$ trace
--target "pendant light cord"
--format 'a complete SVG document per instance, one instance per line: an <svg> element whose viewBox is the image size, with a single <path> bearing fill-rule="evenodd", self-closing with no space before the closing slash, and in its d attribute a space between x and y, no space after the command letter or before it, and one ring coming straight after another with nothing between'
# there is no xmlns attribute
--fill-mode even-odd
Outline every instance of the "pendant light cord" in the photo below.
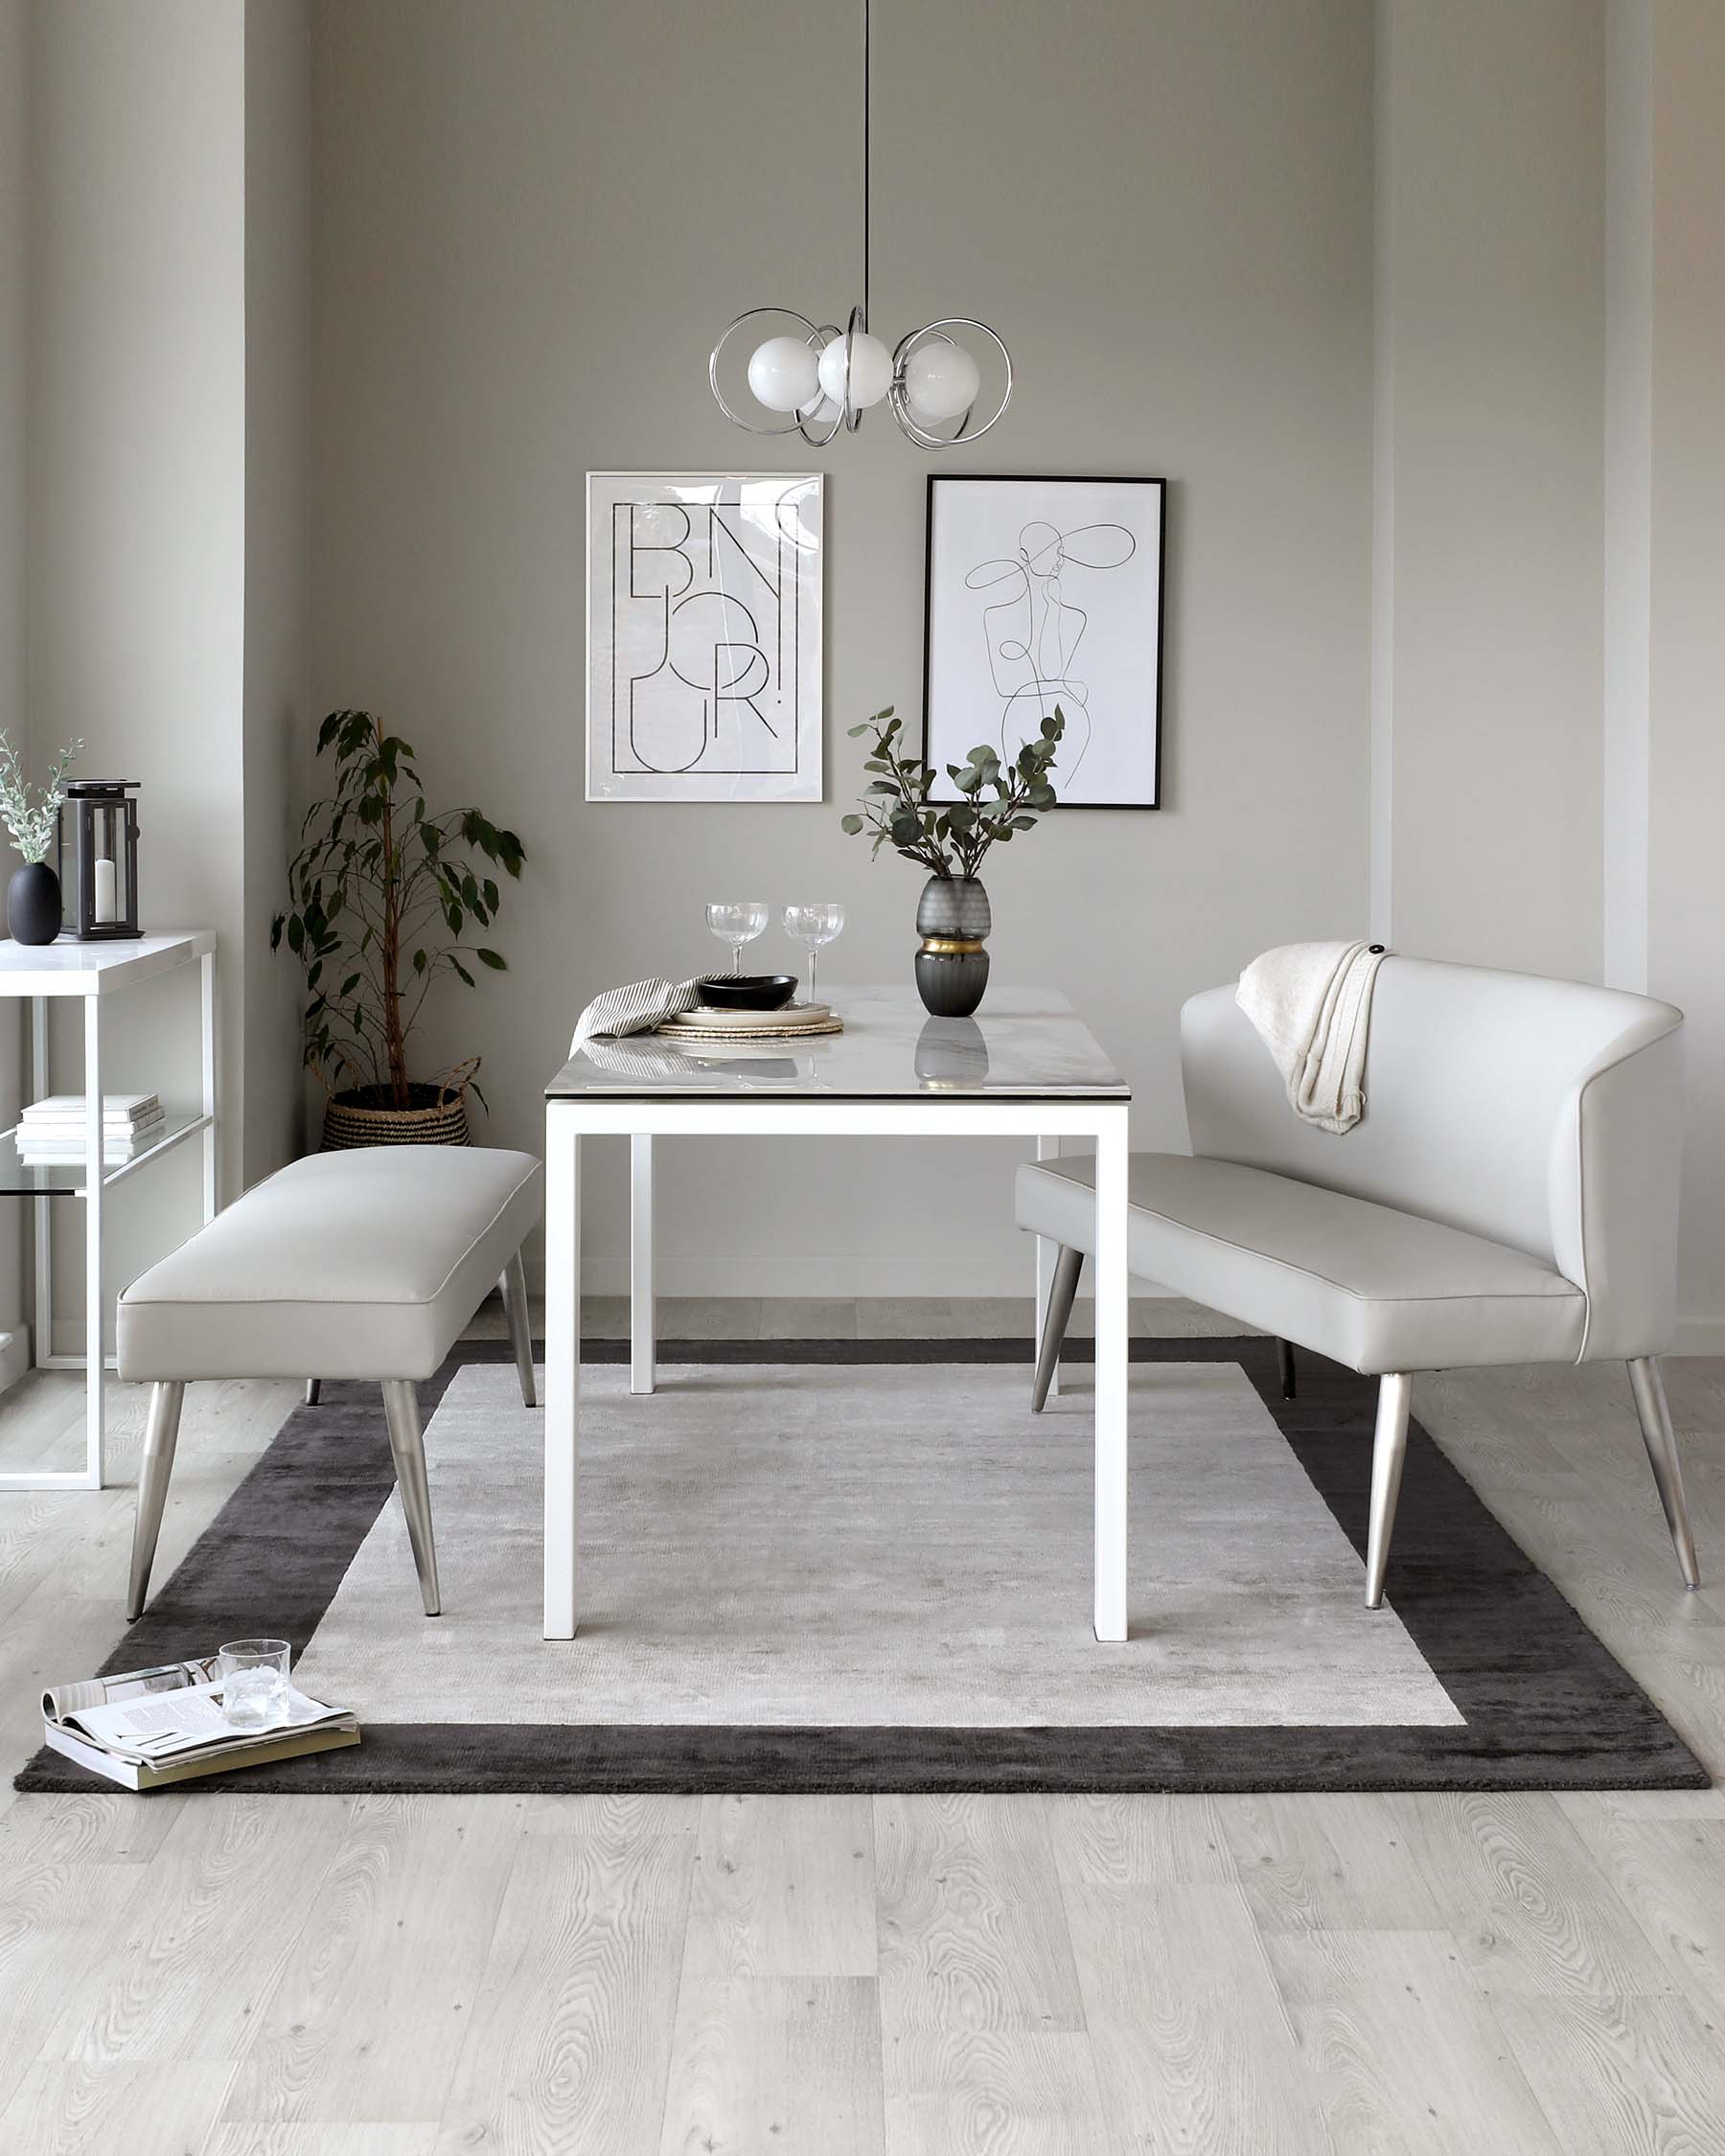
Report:
<svg viewBox="0 0 1725 2156"><path fill-rule="evenodd" d="M863 191L864 204L862 267L862 310L865 323L870 321L871 115L871 0L863 0L864 91L863 96Z"/></svg>

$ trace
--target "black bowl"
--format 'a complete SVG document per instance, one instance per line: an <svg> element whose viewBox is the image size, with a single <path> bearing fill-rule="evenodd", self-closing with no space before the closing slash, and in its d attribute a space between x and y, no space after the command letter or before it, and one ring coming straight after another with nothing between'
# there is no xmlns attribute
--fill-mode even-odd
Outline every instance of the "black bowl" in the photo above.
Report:
<svg viewBox="0 0 1725 2156"><path fill-rule="evenodd" d="M781 1009L790 1003L797 987L797 976L779 975L729 975L700 979L696 985L702 1002L708 1007L724 1010L770 1011Z"/></svg>

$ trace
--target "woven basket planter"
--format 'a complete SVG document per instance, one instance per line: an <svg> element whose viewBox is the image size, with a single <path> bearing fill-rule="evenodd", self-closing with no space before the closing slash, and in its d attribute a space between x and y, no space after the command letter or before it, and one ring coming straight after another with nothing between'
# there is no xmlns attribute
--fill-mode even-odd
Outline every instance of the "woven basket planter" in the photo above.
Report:
<svg viewBox="0 0 1725 2156"><path fill-rule="evenodd" d="M326 1103L320 1150L331 1151L383 1145L434 1144L468 1146L472 1143L465 1105L465 1089L417 1082L409 1087L412 1105L403 1111L390 1105L386 1087L356 1089L332 1095Z"/></svg>

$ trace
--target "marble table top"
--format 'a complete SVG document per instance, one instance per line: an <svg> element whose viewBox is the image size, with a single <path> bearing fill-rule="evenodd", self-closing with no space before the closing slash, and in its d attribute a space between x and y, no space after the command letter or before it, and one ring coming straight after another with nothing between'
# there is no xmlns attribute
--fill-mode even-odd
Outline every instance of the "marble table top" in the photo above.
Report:
<svg viewBox="0 0 1725 2156"><path fill-rule="evenodd" d="M843 1033L802 1040L688 1044L656 1034L590 1042L555 1075L546 1089L546 1099L785 1096L883 1100L932 1096L1130 1099L1130 1088L1063 996L1047 989L991 989L976 1018L935 1019L925 1011L912 986L825 987L821 997L843 1021Z"/></svg>

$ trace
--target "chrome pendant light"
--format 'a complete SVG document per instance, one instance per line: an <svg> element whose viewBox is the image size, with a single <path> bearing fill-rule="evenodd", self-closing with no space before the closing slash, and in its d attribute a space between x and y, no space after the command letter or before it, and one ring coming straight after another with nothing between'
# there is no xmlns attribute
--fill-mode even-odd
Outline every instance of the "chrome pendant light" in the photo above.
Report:
<svg viewBox="0 0 1725 2156"><path fill-rule="evenodd" d="M863 249L862 304L851 310L846 328L819 326L794 309L767 306L748 309L730 323L712 351L708 376L713 394L727 421L754 435L800 435L811 447L825 447L842 430L855 432L865 409L886 401L906 437L928 450L977 441L998 423L1010 400L1013 379L1010 355L1000 336L986 324L970 317L943 317L907 334L892 351L869 330L871 0L863 0ZM758 337L770 320L786 326L755 344L748 363L748 387L760 420L735 409L720 385L721 362L728 345L749 324ZM954 333L974 332L997 348L1004 370L1003 386L990 416L976 424L981 375L977 359Z"/></svg>

